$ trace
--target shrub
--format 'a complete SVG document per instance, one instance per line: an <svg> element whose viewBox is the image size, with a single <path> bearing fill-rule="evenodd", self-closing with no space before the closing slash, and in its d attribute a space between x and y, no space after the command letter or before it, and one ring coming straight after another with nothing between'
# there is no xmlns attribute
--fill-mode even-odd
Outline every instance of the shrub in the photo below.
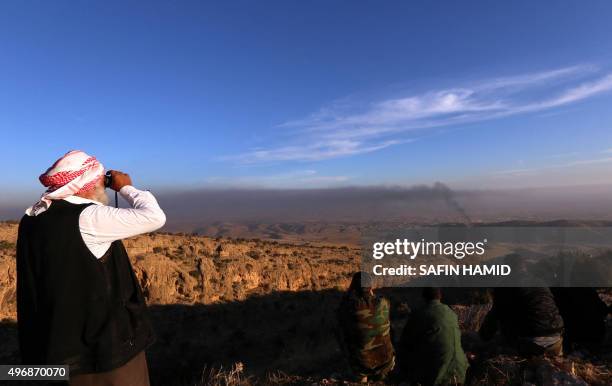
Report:
<svg viewBox="0 0 612 386"><path fill-rule="evenodd" d="M258 251L254 250L251 250L249 251L245 254L253 259L258 259L262 256L261 255Z"/></svg>
<svg viewBox="0 0 612 386"><path fill-rule="evenodd" d="M0 240L0 250L8 250L13 249L15 248L15 244L11 242L4 240Z"/></svg>

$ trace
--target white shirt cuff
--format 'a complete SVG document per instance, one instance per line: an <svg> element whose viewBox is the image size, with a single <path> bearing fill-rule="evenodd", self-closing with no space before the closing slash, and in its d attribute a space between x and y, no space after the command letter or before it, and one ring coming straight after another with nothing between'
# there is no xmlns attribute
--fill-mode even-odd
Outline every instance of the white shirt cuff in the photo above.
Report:
<svg viewBox="0 0 612 386"><path fill-rule="evenodd" d="M120 194L121 192L122 196L130 195L131 193L138 192L138 189L130 185L126 185L122 187L119 192Z"/></svg>

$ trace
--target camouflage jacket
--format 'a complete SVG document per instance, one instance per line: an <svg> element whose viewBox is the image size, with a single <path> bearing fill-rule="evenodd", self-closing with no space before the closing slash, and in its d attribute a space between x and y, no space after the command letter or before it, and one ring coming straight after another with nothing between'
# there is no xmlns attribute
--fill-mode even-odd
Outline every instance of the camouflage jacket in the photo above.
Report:
<svg viewBox="0 0 612 386"><path fill-rule="evenodd" d="M343 298L338 313L340 328L344 348L348 356L349 362L354 371L362 375L380 375L389 371L394 365L394 352L390 336L389 303L387 299L370 295L364 297L348 294Z"/></svg>

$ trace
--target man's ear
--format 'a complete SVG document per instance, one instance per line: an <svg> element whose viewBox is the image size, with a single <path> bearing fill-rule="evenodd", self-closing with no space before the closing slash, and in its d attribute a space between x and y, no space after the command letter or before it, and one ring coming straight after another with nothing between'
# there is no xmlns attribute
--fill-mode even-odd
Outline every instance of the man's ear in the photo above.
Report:
<svg viewBox="0 0 612 386"><path fill-rule="evenodd" d="M75 194L75 196L81 197L83 198L90 199L95 196L94 195L95 189L92 189L85 192Z"/></svg>

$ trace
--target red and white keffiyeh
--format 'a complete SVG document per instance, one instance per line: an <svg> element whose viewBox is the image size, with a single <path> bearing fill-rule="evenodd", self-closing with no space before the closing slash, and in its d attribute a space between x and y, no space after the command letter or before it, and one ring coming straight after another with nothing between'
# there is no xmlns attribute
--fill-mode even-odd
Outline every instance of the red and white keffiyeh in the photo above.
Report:
<svg viewBox="0 0 612 386"><path fill-rule="evenodd" d="M59 159L44 173L40 175L39 180L47 189L38 202L26 210L26 215L35 216L47 210L51 204L52 200L59 200L76 194L94 189L100 178L104 177L104 167L96 158L78 150L74 150L67 153Z"/></svg>

